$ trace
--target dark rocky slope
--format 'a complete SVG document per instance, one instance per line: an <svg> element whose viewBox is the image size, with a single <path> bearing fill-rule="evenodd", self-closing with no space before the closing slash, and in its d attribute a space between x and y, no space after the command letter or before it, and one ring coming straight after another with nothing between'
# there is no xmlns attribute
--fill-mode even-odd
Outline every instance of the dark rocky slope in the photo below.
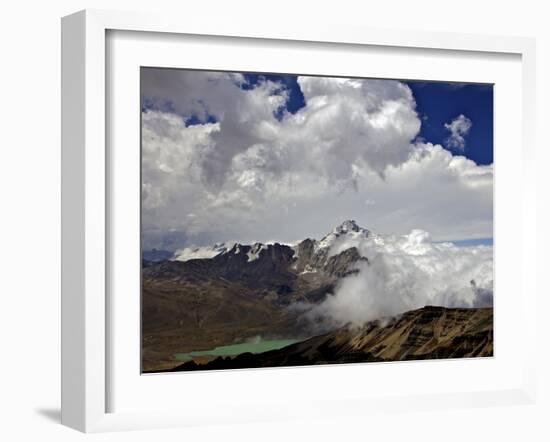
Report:
<svg viewBox="0 0 550 442"><path fill-rule="evenodd" d="M286 308L294 302L315 303L322 302L328 293L332 292L338 279L353 271L353 264L363 259L355 248L348 249L335 256L328 256L328 250L309 250L310 240L305 240L298 252L304 251L302 258L296 258L296 251L289 246L276 243L267 245L236 245L225 253L208 259L194 259L186 261L170 261L152 262L145 259L142 263L142 354L143 370L148 371L172 367L178 363L173 357L173 353L212 348L229 344L259 335L281 337L309 336L310 332L304 328L306 324L297 310ZM248 254L255 254L255 259L250 259Z"/></svg>
<svg viewBox="0 0 550 442"><path fill-rule="evenodd" d="M218 358L203 365L190 361L168 371L182 371L311 365L317 364L363 362L377 362L450 358L489 357L493 355L493 308L464 309L427 306L383 321L371 321L360 327L347 326L332 332L311 338L284 348L259 354L244 353L235 357Z"/></svg>

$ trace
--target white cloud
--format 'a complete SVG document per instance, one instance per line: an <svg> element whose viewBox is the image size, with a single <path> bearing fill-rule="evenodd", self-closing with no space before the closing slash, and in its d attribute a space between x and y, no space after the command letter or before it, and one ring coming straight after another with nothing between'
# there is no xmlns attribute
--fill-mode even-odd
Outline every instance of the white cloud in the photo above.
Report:
<svg viewBox="0 0 550 442"><path fill-rule="evenodd" d="M343 235L344 243L336 243L331 252L335 254L342 250L352 246L357 247L361 255L368 258L369 263L362 262L357 265L358 273L346 277L340 281L334 293L328 296L324 302L309 309L307 316L324 325L339 326L349 323L360 325L366 321L388 316L392 316L427 305L438 305L450 307L483 307L492 306L493 298L493 246L458 247L450 243L433 243L426 231L414 230L406 235L374 236L367 238L358 236L349 241Z"/></svg>
<svg viewBox="0 0 550 442"><path fill-rule="evenodd" d="M273 112L286 102L286 91L278 84L268 81L251 90L244 90L239 87L244 81L244 77L239 74L162 69L142 69L142 103L187 118L193 116L205 123L211 115L223 125L223 131L211 132L210 137L211 147L202 153L201 172L206 184L219 186L223 183L228 168L233 157L261 140L264 135L262 125L274 120Z"/></svg>
<svg viewBox="0 0 550 442"><path fill-rule="evenodd" d="M276 240L290 242L308 237L319 237L346 218L353 218L374 231L403 233L413 228L429 230L436 239L478 238L492 236L492 166L479 166L464 157L454 156L440 146L413 142L421 127L414 99L408 86L396 81L300 77L298 81L307 105L294 114L285 112L281 121L273 115L288 98L288 91L279 84L267 81L250 90L239 87L245 80L241 75L167 70L145 70L142 91L143 101L157 110L143 111L143 247L176 248L190 244L208 245L230 239L245 242ZM192 115L205 123L211 115L217 122L185 126L185 119Z"/></svg>
<svg viewBox="0 0 550 442"><path fill-rule="evenodd" d="M468 134L472 126L471 120L462 114L461 114L449 123L445 123L445 128L450 132L450 136L446 140L446 147L453 149L457 149L463 151L466 145L465 138Z"/></svg>

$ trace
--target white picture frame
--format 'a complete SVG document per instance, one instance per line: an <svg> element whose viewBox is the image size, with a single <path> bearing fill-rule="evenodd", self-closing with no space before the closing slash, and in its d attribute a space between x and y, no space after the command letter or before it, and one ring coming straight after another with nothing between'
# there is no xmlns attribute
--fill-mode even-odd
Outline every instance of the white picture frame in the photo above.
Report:
<svg viewBox="0 0 550 442"><path fill-rule="evenodd" d="M369 397L331 397L313 402L310 409L272 407L261 412L245 399L226 413L199 409L192 415L189 410L109 412L108 395L113 386L109 377L110 359L108 333L110 315L108 298L109 276L109 244L111 232L108 228L111 198L109 184L106 122L109 116L106 70L108 54L106 36L109 31L131 31L160 33L164 35L197 35L295 42L314 42L330 44L375 46L381 48L422 48L439 51L467 51L481 56L485 53L512 54L521 57L522 102L517 114L521 123L521 155L522 165L520 250L521 256L522 326L527 335L534 336L535 324L525 318L535 317L535 210L536 205L534 120L535 97L535 44L533 39L409 31L393 31L341 26L302 26L298 28L285 24L217 22L196 16L182 21L180 17L94 10L86 10L63 18L62 25L62 421L65 425L86 432L193 425L217 422L243 422L273 418L317 416L332 414L367 414L373 410L396 411L400 410L484 406L515 403L533 403L536 392L533 339L525 339L526 345L518 356L523 365L521 380L504 388L450 393L444 389L426 395Z"/></svg>

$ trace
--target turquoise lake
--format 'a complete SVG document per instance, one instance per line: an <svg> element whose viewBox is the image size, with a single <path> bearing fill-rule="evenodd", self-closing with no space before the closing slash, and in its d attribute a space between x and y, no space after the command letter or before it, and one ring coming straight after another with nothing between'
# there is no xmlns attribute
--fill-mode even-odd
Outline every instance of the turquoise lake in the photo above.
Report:
<svg viewBox="0 0 550 442"><path fill-rule="evenodd" d="M217 347L209 350L199 351L194 351L186 353L177 353L173 356L179 361L187 361L199 356L234 356L239 354L248 352L253 353L262 353L267 351L279 349L298 342L298 340L282 339L280 340L268 340L256 342L249 342Z"/></svg>

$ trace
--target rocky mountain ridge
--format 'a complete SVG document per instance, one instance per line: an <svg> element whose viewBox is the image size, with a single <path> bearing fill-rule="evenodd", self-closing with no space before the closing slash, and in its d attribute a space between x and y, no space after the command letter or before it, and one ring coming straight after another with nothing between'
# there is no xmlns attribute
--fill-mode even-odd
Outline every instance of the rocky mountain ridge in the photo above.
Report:
<svg viewBox="0 0 550 442"><path fill-rule="evenodd" d="M145 370L174 366L172 355L178 351L206 349L259 335L290 337L311 335L307 324L296 309L286 308L296 303L315 304L322 302L333 289L340 278L355 271L354 264L364 259L354 246L335 254L330 253L332 243L348 235L369 235L350 220L336 228L321 240L306 239L294 246L279 243L246 245L234 243L229 246L218 244L208 250L184 252L186 257L199 254L202 258L154 261L142 260L142 347Z"/></svg>
<svg viewBox="0 0 550 442"><path fill-rule="evenodd" d="M185 371L311 365L414 360L448 358L489 357L493 356L493 310L489 308L467 309L427 306L420 309L407 312L397 317L368 322L362 327L349 326L290 345L281 349L258 354L246 353L233 357L219 357L203 365L192 361L180 365L168 371Z"/></svg>
<svg viewBox="0 0 550 442"><path fill-rule="evenodd" d="M243 342L259 336L267 340L290 339L303 341L281 352L262 356L275 358L266 360L244 355L228 361L219 361L206 369L288 364L334 363L440 357L461 357L491 354L492 347L492 309L449 309L426 308L411 319L412 329L393 323L392 328L375 328L360 335L345 328L318 335L327 329L305 313L316 307L333 294L343 278L358 271L361 263L372 264L376 258L376 247L401 247L412 255L425 246L425 233L413 231L408 237L393 237L375 234L349 219L318 240L307 238L294 245L275 243L259 243L249 244L231 243L217 244L208 248L190 248L179 253L186 259L156 259L165 256L157 251L151 255L156 260L149 260L143 254L141 295L142 317L142 361L144 372L172 369L178 365L174 354L208 350ZM478 329L458 326L449 334L445 331L434 337L435 330L443 330L460 316L467 322L467 317L477 318L484 310L488 326L474 336L470 333ZM472 280L470 289L475 296L492 300L492 291ZM454 339L446 342L446 333Z"/></svg>
<svg viewBox="0 0 550 442"><path fill-rule="evenodd" d="M320 272L333 276L341 277L347 273L351 264L359 260L363 259L356 248L350 247L337 254L331 254L331 246L342 237L351 236L361 236L368 237L372 232L358 226L354 220L346 220L332 231L320 240L308 238L294 245L276 243L256 243L249 245L237 243L220 243L206 247L191 247L178 250L168 259L156 259L149 261L144 253L144 267L155 267L160 262L164 263L161 269L170 272L169 269L179 269L174 273L179 273L188 269L200 268L204 270L205 265L197 262L207 260L215 268L225 267L225 271L220 271L216 276L231 277L236 266L250 265L250 272L244 271L234 276L246 277L249 272L255 274L258 267L265 271L265 263L269 262L272 270L276 271L283 267L288 267L291 273L303 274ZM147 271L159 277L159 269ZM166 261L178 263L189 263L184 265L180 264L174 265L166 264ZM161 255L157 251L155 256Z"/></svg>

